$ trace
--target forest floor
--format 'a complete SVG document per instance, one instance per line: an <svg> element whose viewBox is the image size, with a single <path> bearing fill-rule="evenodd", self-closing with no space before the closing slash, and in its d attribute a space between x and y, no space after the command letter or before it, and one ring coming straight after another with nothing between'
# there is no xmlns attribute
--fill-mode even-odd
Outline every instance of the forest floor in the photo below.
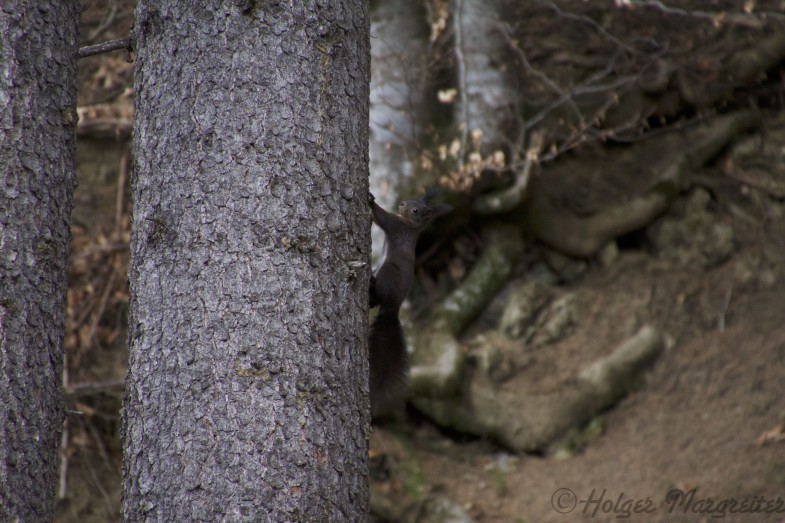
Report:
<svg viewBox="0 0 785 523"><path fill-rule="evenodd" d="M740 245L728 261L709 271L668 268L647 254L626 250L612 267L593 270L569 289L593 297L593 310L583 311L591 320L591 328L578 330L571 342L547 348L550 361L574 358L571 347L576 344L591 347L618 342L614 326L646 311L646 322L662 327L670 342L639 389L590 422L577 452L515 455L487 440L459 441L423 420L376 430L371 444L394 473L380 491L391 497L412 490L407 478L418 477L422 494L443 496L457 503L477 522L516 522L614 521L618 520L699 522L715 520L782 523L785 519L785 314L785 284L736 284L735 271L758 253L776 251L781 264L785 257L785 233L781 223L765 231L741 235ZM758 506L752 514L731 513L729 503L733 500ZM776 514L761 512L763 500L778 503ZM618 305L632 300L641 306L620 312ZM686 493L695 488L693 499L681 498L675 488Z"/></svg>
<svg viewBox="0 0 785 523"><path fill-rule="evenodd" d="M725 184L714 191L709 210L714 220L734 229L733 249L712 266L664 258L639 237L629 237L612 263L591 262L584 275L558 287L558 293L574 292L580 304L579 326L561 343L543 346L541 362L577 361L619 345L622 326L655 325L667 339L666 347L637 389L566 440L569 452L555 450L536 455L512 453L490 440L472 438L440 429L411 409L403 420L374 427L372 442L372 492L401 505L408 521L420 520L430 499L447 499L477 522L559 523L569 521L703 522L714 521L785 523L785 200L742 183ZM126 347L128 207L127 136L115 140L80 138L77 153L79 181L75 201L66 346L68 374L66 384L68 408L83 414L69 416L63 448L64 461L56 521L62 523L119 521L121 462L119 415L127 357ZM117 97L130 82L132 67L119 54L81 65L83 78L80 105ZM785 125L780 108L764 110L765 142L780 145L779 162L785 161ZM132 2L123 1L108 37L122 37ZM717 175L732 169L727 156L709 168ZM554 379L546 365L538 367L532 379ZM99 27L102 18L87 6L88 26ZM127 107L116 112L127 118ZM682 212L677 204L671 214Z"/></svg>

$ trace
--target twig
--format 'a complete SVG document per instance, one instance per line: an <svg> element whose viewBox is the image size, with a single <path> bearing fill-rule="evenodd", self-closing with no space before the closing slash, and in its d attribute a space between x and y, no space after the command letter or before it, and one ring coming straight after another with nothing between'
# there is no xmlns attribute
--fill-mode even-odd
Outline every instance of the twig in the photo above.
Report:
<svg viewBox="0 0 785 523"><path fill-rule="evenodd" d="M706 20L717 26L724 22L751 27L759 27L762 18L768 17L781 19L783 15L774 11L759 11L760 15L749 13L739 13L713 12L698 10L689 10L668 6L662 2L654 0L636 0L626 3L626 6L635 8L644 7L652 8L661 12L667 15L671 15L696 18Z"/></svg>
<svg viewBox="0 0 785 523"><path fill-rule="evenodd" d="M88 393L96 391L109 390L121 390L125 387L125 382L122 378L115 380L78 383L66 386L65 389L66 394L70 395L74 395L82 393Z"/></svg>
<svg viewBox="0 0 785 523"><path fill-rule="evenodd" d="M635 143L641 141L650 139L660 135L670 133L682 131L701 123L705 120L699 115L697 117L689 119L679 120L672 123L648 130L647 132L629 136L616 134L610 138L617 143Z"/></svg>
<svg viewBox="0 0 785 523"><path fill-rule="evenodd" d="M516 175L515 183L510 187L501 191L478 197L474 203L474 210L480 214L496 214L508 211L518 206L523 199L529 182L532 167L538 163L543 144L543 133L533 133L523 163L519 160L508 166L515 171Z"/></svg>
<svg viewBox="0 0 785 523"><path fill-rule="evenodd" d="M560 155L585 143L592 141L616 140L620 133L637 128L649 115L641 115L634 119L610 129L598 129L593 126L598 125L608 110L618 102L618 98L633 86L634 78L625 77L613 82L614 87L621 86L626 83L627 87L619 93L615 93L607 99L605 103L596 110L594 115L589 123L585 123L578 129L559 146L554 148L549 154L543 155L540 159L542 163L550 162ZM594 87L586 87L586 89L594 89Z"/></svg>
<svg viewBox="0 0 785 523"><path fill-rule="evenodd" d="M766 193L771 197L779 199L785 197L785 183L781 182L775 178L773 174L768 178L756 177L745 172L737 172L733 170L729 170L723 174L730 179L760 190ZM768 169L768 166L762 166L761 169Z"/></svg>
<svg viewBox="0 0 785 523"><path fill-rule="evenodd" d="M101 494L104 500L107 511L107 513L111 514L113 510L113 505L109 496L106 490L103 486L103 482L99 480L98 476L94 467L93 466L93 459L86 459L85 462L87 468L93 480L95 486ZM109 466L111 465L106 449L99 435L91 423L87 422L82 422L82 430L87 431L98 449L100 455L104 462Z"/></svg>
<svg viewBox="0 0 785 523"><path fill-rule="evenodd" d="M630 45L620 40L601 26L599 23L589 16L579 15L566 12L552 2L540 0L539 3L543 4L548 7L562 17L588 24L601 34L620 48L622 48L634 53L635 51Z"/></svg>
<svg viewBox="0 0 785 523"><path fill-rule="evenodd" d="M63 424L63 430L61 438L60 452L61 454L59 477L58 499L65 499L67 490L67 481L69 458L68 454L69 440L69 426L68 417L66 417ZM67 353L63 353L63 386L66 391L69 386L68 357Z"/></svg>
<svg viewBox="0 0 785 523"><path fill-rule="evenodd" d="M582 130L587 128L582 115L575 104L574 97L578 95L597 93L598 92L610 91L618 87L631 86L637 81L638 76L625 76L612 81L607 84L588 86L580 86L573 89L571 93L563 92L561 97L545 107L535 115L527 120L525 128L530 129L544 119L548 114L559 106L567 102L573 107L579 116ZM615 97L612 102L616 103Z"/></svg>
<svg viewBox="0 0 785 523"><path fill-rule="evenodd" d="M67 490L67 482L69 458L68 454L69 440L69 425L67 417L64 422L60 448L61 459L59 479L58 498L63 500L66 496Z"/></svg>
<svg viewBox="0 0 785 523"><path fill-rule="evenodd" d="M500 33L504 36L509 47L518 58L521 63L528 72L537 78L559 96L561 100L559 104L567 102L578 119L581 127L585 126L584 118L571 95L565 91L545 74L532 66L523 50L514 40L510 33L510 27L506 24L500 24ZM530 128L528 122L526 128Z"/></svg>
<svg viewBox="0 0 785 523"><path fill-rule="evenodd" d="M89 46L81 47L78 52L78 58L83 58L94 55L113 51L117 50L126 49L130 50L131 46L130 37L117 40L113 40Z"/></svg>
<svg viewBox="0 0 785 523"><path fill-rule="evenodd" d="M125 186L128 172L129 152L127 148L123 153L120 161L118 179L117 181L115 219L115 232L117 240L122 238L122 219L124 207Z"/></svg>
<svg viewBox="0 0 785 523"><path fill-rule="evenodd" d="M86 394L91 392L105 390L113 390L111 389L121 390L125 385L125 380L108 380L106 381L90 381L83 383L75 383L66 387L64 392L69 395L74 395L82 393Z"/></svg>
<svg viewBox="0 0 785 523"><path fill-rule="evenodd" d="M539 163L544 143L544 133L539 132L532 135L530 144L526 151L522 168L519 161L511 164L510 167L516 171L516 179L515 186L518 192L522 194L527 189L532 167Z"/></svg>
<svg viewBox="0 0 785 523"><path fill-rule="evenodd" d="M88 38L90 40L94 40L112 24L115 18L117 10L117 0L111 6L109 11L105 14L103 18L99 24L91 33Z"/></svg>
<svg viewBox="0 0 785 523"><path fill-rule="evenodd" d="M92 319L84 345L86 347L91 347L93 339L97 330L98 325L104 314L111 293L114 289L114 281L116 277L116 271L113 263L110 269L109 275L106 281L104 290L98 303L98 306Z"/></svg>
<svg viewBox="0 0 785 523"><path fill-rule="evenodd" d="M728 308L731 300L733 287L729 286L725 294L723 303L720 312L718 320L718 329L720 333L723 333L725 329L725 320Z"/></svg>

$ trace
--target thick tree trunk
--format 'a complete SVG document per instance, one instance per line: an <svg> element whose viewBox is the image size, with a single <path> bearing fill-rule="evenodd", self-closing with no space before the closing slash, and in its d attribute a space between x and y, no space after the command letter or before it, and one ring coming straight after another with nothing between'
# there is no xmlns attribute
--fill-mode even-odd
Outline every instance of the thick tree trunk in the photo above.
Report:
<svg viewBox="0 0 785 523"><path fill-rule="evenodd" d="M0 6L0 219L0 521L50 521L53 517L53 504L57 474L58 448L64 416L62 385L62 353L67 283L66 265L70 233L70 216L74 179L74 134L76 123L76 63L79 2L72 0L44 3L32 0L10 1Z"/></svg>
<svg viewBox="0 0 785 523"><path fill-rule="evenodd" d="M218 8L183 0L140 0L136 14L136 119L134 128L133 231L131 244L129 341L130 363L124 418L124 514L126 521L360 521L368 510L367 443L369 418L367 354L368 244L367 176L369 19L366 2L346 0L320 8L315 1L288 3L228 2Z"/></svg>

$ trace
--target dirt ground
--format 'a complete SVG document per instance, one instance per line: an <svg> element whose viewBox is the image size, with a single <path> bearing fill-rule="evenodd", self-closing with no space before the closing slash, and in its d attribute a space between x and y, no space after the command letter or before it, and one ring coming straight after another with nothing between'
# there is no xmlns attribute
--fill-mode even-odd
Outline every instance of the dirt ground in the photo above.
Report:
<svg viewBox="0 0 785 523"><path fill-rule="evenodd" d="M390 456L393 471L404 462L415 462L427 493L444 495L460 504L476 521L562 522L579 520L614 521L623 518L639 500L654 511L627 515L631 521L707 521L722 517L725 521L785 522L785 443L766 440L782 438L785 425L785 339L783 286L734 286L727 309L724 301L735 260L743 258L742 250L724 265L706 273L656 268L656 261L639 253L624 253L613 275L598 270L573 286L581 292L594 290L599 318L613 311L609 322L626 321L612 303L633 296L645 304L640 309L649 311L648 321L665 326L671 341L640 389L597 418L603 434L592 438L584 450L570 457L513 455L487 441L457 442L425 422L392 430L378 429L371 446ZM752 504L773 501L778 513L722 514L721 501L734 499ZM589 346L608 339L601 327L582 339ZM677 502L675 488L685 493L696 488L691 504ZM745 246L753 251L773 241L783 245L780 236ZM548 356L556 360L572 356L557 349ZM405 491L402 484L388 486L387 493ZM716 324L725 310L724 333ZM698 504L698 499L714 499L714 505ZM651 299L652 293L664 296L661 300Z"/></svg>
<svg viewBox="0 0 785 523"><path fill-rule="evenodd" d="M663 331L668 345L636 390L565 441L564 448L536 455L514 454L493 442L442 430L411 409L403 420L375 427L372 442L372 491L400 506L408 521L422 520L427 499L448 499L477 522L559 523L569 521L703 522L710 521L785 523L785 197L733 179L728 154L705 173L725 181L711 189L710 215L734 231L733 249L713 265L675 259L652 249L644 231L623 239L618 257L609 263L591 259L584 275L556 288L557 293L575 293L581 311L574 330L560 342L539 348L538 366L529 370L533 380L557 380L558 370L580 365L613 348L646 322ZM114 139L81 138L78 148L79 184L75 198L67 340L67 407L82 414L69 416L63 447L64 461L56 519L59 523L119 521L121 470L119 422L126 357L124 320L127 306L127 136ZM105 62L82 62L81 105L122 98L132 70L118 54ZM105 27L95 40L123 37L127 30L130 1L124 1L109 21L99 2L84 2L83 15L91 28ZM766 109L765 141L780 153L768 159L785 164L785 127L779 106ZM686 196L669 215L678 219ZM127 117L127 106L114 115Z"/></svg>
<svg viewBox="0 0 785 523"><path fill-rule="evenodd" d="M698 262L706 250L684 255L698 239L656 253L643 235L623 239L619 257L607 265L593 260L585 275L556 289L577 296L580 311L575 330L563 340L537 350L546 352L532 368L524 369L531 381L546 384L608 351L646 322L663 330L668 345L635 391L544 455L515 455L489 441L459 439L421 420L377 429L372 444L392 477L379 490L386 495L408 499L441 495L457 503L476 521L562 522L567 521L671 521L698 522L715 520L783 523L785 519L785 228L783 199L761 198L747 185L732 184L716 189L708 208L714 224L724 224L734 231L733 249L719 260ZM774 144L782 162L785 127L780 116L767 120L767 143ZM731 151L705 174L718 177L743 169ZM648 229L655 229L665 220L688 224L685 207L692 196L686 195L668 215ZM747 139L762 144L760 135Z"/></svg>

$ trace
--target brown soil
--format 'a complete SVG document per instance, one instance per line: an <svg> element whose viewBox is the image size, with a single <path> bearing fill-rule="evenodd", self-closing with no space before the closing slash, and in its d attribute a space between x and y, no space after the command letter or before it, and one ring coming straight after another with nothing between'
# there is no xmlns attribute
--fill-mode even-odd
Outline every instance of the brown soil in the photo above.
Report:
<svg viewBox="0 0 785 523"><path fill-rule="evenodd" d="M707 521L716 515L697 505L697 498L748 500L750 504L761 498L781 502L778 514L727 514L725 521L785 522L785 441L764 443L766 432L782 437L785 426L785 304L783 283L766 289L756 285L734 287L727 310L723 300L739 252L725 265L707 273L653 270L654 261L631 253L617 263L626 266L609 286L607 275L598 270L573 287L581 289L595 287L605 289L604 298L596 301L590 317L609 320L593 322L593 339L582 340L590 347L613 337L606 336L613 323L627 320L611 306L619 294L633 294L644 300L654 292L662 293L671 306L652 311L647 321L666 327L672 343L655 365L644 386L599 417L605 431L578 454L563 460L556 457L514 456L488 442L456 443L427 424L400 433L378 428L371 445L388 456L393 472L401 462L414 461L423 476L424 494L440 493L459 503L477 521L564 522L581 518L594 521L614 521L623 516L604 505L590 518L598 504L579 500L610 499L621 510L639 500L651 500L654 514L632 514L631 521ZM698 489L692 506L699 513L669 511L668 494L673 489L687 490ZM569 488L580 503L570 515L561 514L551 505L553 494ZM556 345L550 359L571 358L570 344ZM725 309L725 331L720 333L716 323ZM558 500L566 505L571 499L569 492ZM763 247L752 243L747 249Z"/></svg>

